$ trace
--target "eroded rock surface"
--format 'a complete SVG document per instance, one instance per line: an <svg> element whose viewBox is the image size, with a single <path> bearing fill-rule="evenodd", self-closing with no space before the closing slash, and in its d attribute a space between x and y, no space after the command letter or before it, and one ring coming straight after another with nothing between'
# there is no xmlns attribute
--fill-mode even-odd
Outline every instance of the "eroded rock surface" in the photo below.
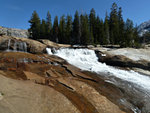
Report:
<svg viewBox="0 0 150 113"><path fill-rule="evenodd" d="M133 111L127 107L122 105L119 100L124 97L124 93L118 88L112 84L106 82L94 73L84 72L77 68L69 64L64 60L60 58L55 56L51 56L44 54L34 54L18 52L0 52L0 92L4 93L2 101L0 99L0 112L5 113L9 113L13 112L18 113L51 113L49 112L56 113L85 113L83 112L90 113L122 113L127 112L129 113Z"/></svg>
<svg viewBox="0 0 150 113"><path fill-rule="evenodd" d="M1 27L0 25L0 34L3 34L9 36L19 37L24 38L28 38L29 33L28 32L27 30L17 29L13 28L9 28Z"/></svg>
<svg viewBox="0 0 150 113"><path fill-rule="evenodd" d="M80 113L80 112L65 96L54 89L50 87L37 84L34 83L29 81L24 81L14 80L9 78L3 77L5 76L0 75L0 91L2 91L4 93L3 98L4 99L0 100L0 112L3 113Z"/></svg>

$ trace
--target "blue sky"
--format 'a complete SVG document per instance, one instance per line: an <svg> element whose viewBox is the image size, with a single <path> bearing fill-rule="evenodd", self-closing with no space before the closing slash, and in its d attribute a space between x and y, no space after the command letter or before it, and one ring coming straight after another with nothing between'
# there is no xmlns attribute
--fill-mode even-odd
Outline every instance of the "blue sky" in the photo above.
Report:
<svg viewBox="0 0 150 113"><path fill-rule="evenodd" d="M25 29L29 28L29 25L28 20L29 20L31 16L33 11L36 10L40 17L41 18L45 18L48 10L49 10L52 16L52 20L57 14L59 17L63 14L67 15L68 14L72 15L72 17L77 9L81 14L81 12L85 12L89 14L91 8L94 8L97 14L98 15L102 18L104 18L105 14L106 11L110 12L110 9L113 2L115 2L119 5L117 6L121 6L123 10L123 15L124 19L130 18L130 19L134 21L134 23L138 25L143 22L149 20L150 20L150 9L149 4L150 6L150 0L0 0L0 26L8 27L12 28L16 28Z"/></svg>

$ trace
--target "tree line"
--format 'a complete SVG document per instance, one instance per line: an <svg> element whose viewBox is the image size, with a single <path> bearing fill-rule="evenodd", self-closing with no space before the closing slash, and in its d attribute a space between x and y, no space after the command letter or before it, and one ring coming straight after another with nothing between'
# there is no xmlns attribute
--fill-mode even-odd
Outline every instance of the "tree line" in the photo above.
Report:
<svg viewBox="0 0 150 113"><path fill-rule="evenodd" d="M86 45L90 44L94 45L98 44L103 45L113 44L122 46L123 47L134 47L138 46L139 42L139 39L137 29L134 25L132 20L128 19L125 22L123 19L122 12L122 8L118 7L116 3L113 3L112 5L110 14L108 16L107 12L104 20L97 16L95 10L92 8L89 15L85 13L81 13L80 15L78 11L76 11L73 19L71 15L64 16L66 15L61 16L58 22L58 16L55 16L53 23L52 25L52 22L50 12L48 11L46 18L41 20L40 19L36 11L34 11L29 21L30 25L30 27L28 30L30 34L30 38L37 40L38 39L48 39L55 42L65 44L71 44Z"/></svg>

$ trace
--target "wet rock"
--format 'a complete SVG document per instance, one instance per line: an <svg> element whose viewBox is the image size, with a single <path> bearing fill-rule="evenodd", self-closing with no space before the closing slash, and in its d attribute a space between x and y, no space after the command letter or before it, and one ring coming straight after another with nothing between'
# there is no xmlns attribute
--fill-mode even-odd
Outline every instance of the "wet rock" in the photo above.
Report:
<svg viewBox="0 0 150 113"><path fill-rule="evenodd" d="M15 37L3 35L1 36L0 37L0 50L3 51L19 51L24 52L35 53L33 54L38 53L46 53L46 49L47 47L52 48L54 48L51 50L55 51L55 49L59 49L61 47L70 47L70 45L60 44L55 43L51 41L45 39L44 41L44 39L38 40L34 40L26 38Z"/></svg>
<svg viewBox="0 0 150 113"><path fill-rule="evenodd" d="M0 50L3 51L20 51L24 52L37 53L45 53L46 51L46 49L47 45L43 44L38 41L30 39L22 38L13 37L5 36L1 36L0 39Z"/></svg>

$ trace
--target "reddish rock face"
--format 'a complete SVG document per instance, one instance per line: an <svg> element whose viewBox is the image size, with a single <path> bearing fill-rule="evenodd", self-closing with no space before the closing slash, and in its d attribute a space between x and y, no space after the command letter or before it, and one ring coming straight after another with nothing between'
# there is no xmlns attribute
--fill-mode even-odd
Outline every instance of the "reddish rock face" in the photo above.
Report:
<svg viewBox="0 0 150 113"><path fill-rule="evenodd" d="M59 111L59 113L66 113L66 111L69 113L106 113L119 113L128 112L128 113L132 112L130 109L120 104L118 100L120 100L124 95L122 91L118 88L111 84L104 82L105 81L96 75L96 74L88 72L84 72L77 68L69 64L64 60L60 58L55 56L51 56L44 54L34 54L19 52L2 52L0 55L0 74L11 79L6 80L6 85L8 81L15 81L12 79L16 79L16 89L23 87L22 91L24 91L24 87L29 86L22 83L23 82L31 81L30 86L31 88L35 84L39 85L41 89L45 87L48 91L48 89L53 90L59 94L64 96L53 95L55 93L51 93L44 91L44 92L47 97L41 97L36 95L36 99L41 100L37 103L42 103L43 101L47 102L46 98L50 98L52 102L56 104L60 103L58 109L54 108L52 112L52 107L51 103L43 104L46 108L51 107L46 111L40 111L40 113L47 113L51 112L56 113ZM21 112L21 109L17 108L17 104L26 102L21 99L15 100L15 97L13 102L16 102L14 109L19 112ZM31 105L25 104L23 105L29 109L27 111L34 113L38 113L31 109L35 109L38 105L33 106ZM0 87L0 92L2 89L4 93L12 93ZM37 93L31 90L26 88L25 90L30 92L32 94ZM65 104L65 101L68 101L68 106L63 108L62 106ZM0 99L0 108L2 107L1 105L5 106L5 103L1 103ZM14 92L18 95L23 93L20 92ZM14 82L13 84L7 87L13 87ZM32 103L29 99L25 100ZM55 102L51 97L52 98L56 98ZM3 82L0 85L4 85ZM4 80L7 78L3 78ZM59 100L60 97L60 102ZM10 107L12 106L7 106Z"/></svg>

